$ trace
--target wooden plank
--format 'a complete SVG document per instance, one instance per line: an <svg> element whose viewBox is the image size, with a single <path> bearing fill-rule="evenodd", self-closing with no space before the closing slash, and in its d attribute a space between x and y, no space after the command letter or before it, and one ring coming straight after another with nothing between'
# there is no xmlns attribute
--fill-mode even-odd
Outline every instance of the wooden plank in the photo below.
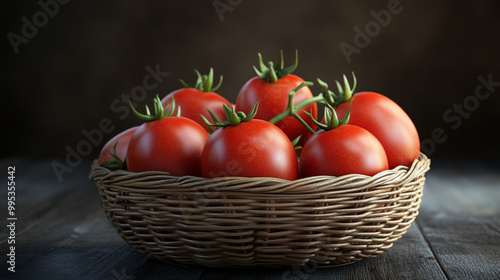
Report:
<svg viewBox="0 0 500 280"><path fill-rule="evenodd" d="M494 161L487 164L479 164L475 162L451 162L435 160L432 170L428 176L419 218L419 223L425 236L449 279L500 279L500 170L498 161Z"/></svg>
<svg viewBox="0 0 500 280"><path fill-rule="evenodd" d="M13 276L20 279L128 279L124 276L140 276L150 270L152 260L129 247L120 237L107 219L101 207L96 187L88 178L89 166L90 162L85 162L62 182L58 181L51 169L49 161L25 161L15 159L11 160L3 160L0 166L5 167L13 162L17 165L16 211L16 273L12 274L4 267L0 272L0 279L9 279ZM183 274L192 275L192 279L198 279L201 272L174 269L163 265L164 275L171 275L173 280ZM6 244L6 236L2 230L2 249ZM155 271L163 271L159 265Z"/></svg>

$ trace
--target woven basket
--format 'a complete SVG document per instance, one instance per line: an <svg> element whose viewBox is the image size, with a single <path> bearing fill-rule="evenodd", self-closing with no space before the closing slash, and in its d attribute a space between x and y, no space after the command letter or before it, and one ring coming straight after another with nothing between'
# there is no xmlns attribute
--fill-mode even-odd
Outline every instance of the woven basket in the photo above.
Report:
<svg viewBox="0 0 500 280"><path fill-rule="evenodd" d="M138 251L152 257L169 263L191 266L220 267L286 267L306 265L323 266L343 265L374 257L388 250L408 229L418 213L426 173L430 167L430 160L422 153L409 168L402 166L382 172L372 177L359 175L348 175L339 177L319 176L290 181L271 178L252 178L230 177L211 179L190 176L176 177L163 172L145 172L111 171L98 165L97 160L92 164L90 178L97 184L102 205L109 219L126 242Z"/></svg>

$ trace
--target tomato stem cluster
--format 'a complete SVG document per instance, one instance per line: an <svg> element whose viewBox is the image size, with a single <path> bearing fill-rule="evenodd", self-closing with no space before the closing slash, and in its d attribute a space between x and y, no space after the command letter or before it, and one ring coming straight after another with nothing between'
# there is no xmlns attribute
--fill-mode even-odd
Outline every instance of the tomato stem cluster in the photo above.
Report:
<svg viewBox="0 0 500 280"><path fill-rule="evenodd" d="M151 112L148 106L146 104L146 114L142 114L137 111L133 106L131 102L129 101L131 107L134 114L141 120L148 122L161 119L165 117L169 117L172 116L175 110L175 101L173 97L172 98L171 108L170 111L166 111L166 109L171 106L169 105L163 107L162 103L158 95L157 95L154 100L154 114L151 114ZM181 116L181 109L179 105L177 112L177 116Z"/></svg>
<svg viewBox="0 0 500 280"><path fill-rule="evenodd" d="M336 83L338 91L338 95L328 89L328 84L318 78L317 83L322 87L322 91L318 95L303 101L295 105L294 104L294 98L297 92L302 88L306 86L313 86L315 83L307 81L302 83L296 88L289 93L288 106L286 110L272 118L269 122L276 124L287 117L291 116L295 118L313 135L315 131L296 113L304 107L314 103L319 103L325 105L325 124L323 124L314 119L310 112L305 112L319 128L326 130L330 130L343 124L348 124L350 108L345 118L339 121L334 109L336 107L342 103L350 100L353 94L357 84L357 80L353 72L352 74L353 78L353 86L350 85L347 77L343 75L344 88L336 79Z"/></svg>
<svg viewBox="0 0 500 280"><path fill-rule="evenodd" d="M225 115L227 120L222 123L209 109L208 111L210 115L214 121L214 124L210 123L210 121L204 116L200 114L200 115L208 126L210 131L209 132L210 134L214 133L212 127L223 128L221 127L235 126L242 122L248 121L254 118L257 114L258 106L260 101L257 101L252 107L250 112L248 116L243 112L235 112L234 107L230 107L224 104L223 105Z"/></svg>
<svg viewBox="0 0 500 280"><path fill-rule="evenodd" d="M213 68L210 68L209 74L207 75L201 75L199 71L195 69L196 75L197 75L197 79L196 83L194 87L189 86L188 84L181 79L180 80L180 81L185 88L194 88L199 90L203 92L213 92L217 91L220 87L224 78L221 74L219 82L216 87L212 87L213 85L213 80L214 76L213 72Z"/></svg>
<svg viewBox="0 0 500 280"><path fill-rule="evenodd" d="M262 54L258 53L260 70L254 66L254 69L258 77L266 81L271 83L275 82L279 79L284 77L290 74L297 68L298 64L298 49L296 52L295 60L294 64L290 66L285 68L284 65L283 51L281 49L279 57L275 65L272 61L268 61L268 66L265 65L262 58Z"/></svg>

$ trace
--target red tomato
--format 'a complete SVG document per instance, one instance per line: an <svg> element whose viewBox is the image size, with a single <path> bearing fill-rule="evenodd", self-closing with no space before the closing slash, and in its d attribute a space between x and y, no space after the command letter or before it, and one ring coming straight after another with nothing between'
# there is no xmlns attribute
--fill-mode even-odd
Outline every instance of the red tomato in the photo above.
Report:
<svg viewBox="0 0 500 280"><path fill-rule="evenodd" d="M280 113L286 110L288 106L288 102L289 92L301 84L304 80L297 76L290 74L283 78L277 80L276 82L270 83L258 77L251 78L242 88L239 93L236 101L235 110L238 111L248 112L257 100L261 100L260 104L260 108L255 118L265 120L269 120ZM302 135L300 143L303 143L312 136L303 125L296 119L292 117L288 117L276 124L281 129L285 132L289 139L292 140ZM293 104L297 104L305 100L314 97L311 91L308 87L304 87L296 93ZM304 111L312 113L313 117L317 118L317 105L314 103L303 108ZM314 129L317 128L306 114L301 110L298 114L303 119Z"/></svg>
<svg viewBox="0 0 500 280"><path fill-rule="evenodd" d="M248 121L242 122L234 126L229 126L220 128L211 135L206 144L203 150L201 161L203 177L209 178L230 176L245 177L272 177L290 180L294 180L298 177L297 161L294 148L286 134L276 126L266 121L257 119L253 119Z"/></svg>
<svg viewBox="0 0 500 280"><path fill-rule="evenodd" d="M381 144L376 137L366 130L360 127L352 125L341 125L329 131L321 130L315 133L304 146L301 154L299 171L301 172L300 177L318 176L321 175L340 176L348 174L359 174L371 176L388 169L388 163L386 154Z"/></svg>
<svg viewBox="0 0 500 280"><path fill-rule="evenodd" d="M230 102L215 92L220 86L222 82L222 76L218 85L214 88L212 87L213 81L213 69L210 69L209 75L201 75L199 72L195 70L198 77L197 83L193 88L181 81L185 87L170 93L161 100L163 106L166 107L172 103L172 97L174 97L176 106L180 106L181 110L181 116L194 120L198 123L209 133L209 127L204 121L200 114L209 120L214 121L208 112L211 111L219 120L224 121L225 117L223 107L222 105L232 106ZM177 114L177 107L174 114Z"/></svg>
<svg viewBox="0 0 500 280"><path fill-rule="evenodd" d="M260 99L260 109L255 118L265 120L270 120L287 109L289 100L289 93L305 81L296 75L291 74L297 65L297 54L294 66L283 68L283 55L281 51L278 62L275 67L271 62L267 68L262 62L262 58L259 53L259 59L261 71L256 70L257 76L247 81L238 94L235 106L236 111L248 112L255 103ZM295 140L298 136L302 136L298 144L301 145L311 137L311 133L294 117L288 117L275 124L286 133L290 140ZM312 129L317 128L311 119L303 110L312 114L315 119L317 116L317 104L313 103L302 108L298 113L301 118L305 120ZM313 97L313 95L308 87L303 87L296 94L294 100L294 105Z"/></svg>
<svg viewBox="0 0 500 280"><path fill-rule="evenodd" d="M418 134L414 124L409 117L400 106L390 99L380 94L372 92L359 92L352 96L349 124L359 126L367 130L377 138L385 149L388 159L390 169L394 168L400 165L410 166L414 160L418 158L420 153L420 143ZM350 101L341 104L335 109L339 119L343 118L348 110Z"/></svg>
<svg viewBox="0 0 500 280"><path fill-rule="evenodd" d="M133 172L152 171L164 171L176 176L184 176L188 175L197 176L201 176L200 160L203 147L208 137L208 133L199 124L192 120L182 117L167 117L145 123L139 126L131 138L127 152L127 160L128 170Z"/></svg>
<svg viewBox="0 0 500 280"><path fill-rule="evenodd" d="M225 120L224 109L223 111L222 103L232 107L230 102L216 93L212 92L204 92L194 88L183 88L170 93L162 99L163 106L171 105L172 95L175 99L175 105L181 107L181 116L194 120L204 128L208 133L209 128L200 115L201 114L209 120L213 121L208 111L210 111L221 121ZM177 108L174 113L175 115L177 112Z"/></svg>
<svg viewBox="0 0 500 280"><path fill-rule="evenodd" d="M107 142L103 147L101 151L97 162L101 165L110 160L113 160L113 158L112 154L116 143L116 154L122 161L125 160L126 154L130 139L135 131L139 127L135 126L124 131L116 135Z"/></svg>

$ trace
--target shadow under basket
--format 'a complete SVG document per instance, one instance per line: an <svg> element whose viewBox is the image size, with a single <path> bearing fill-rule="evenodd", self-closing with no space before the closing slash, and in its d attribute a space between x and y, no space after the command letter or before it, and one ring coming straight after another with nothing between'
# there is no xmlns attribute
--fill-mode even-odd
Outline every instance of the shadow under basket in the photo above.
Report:
<svg viewBox="0 0 500 280"><path fill-rule="evenodd" d="M430 168L430 160L423 154L409 167L402 166L370 176L359 175L331 176L317 176L290 181L272 178L253 178L227 177L211 179L190 176L176 177L164 172L145 172L135 173L122 170L112 171L100 166L96 160L91 167L90 179L97 185L102 206L111 222L125 241L139 252L168 263L187 266L256 268L267 267L279 268L305 265L318 267L343 265L374 257L386 251L405 233L418 214L426 173Z"/></svg>

